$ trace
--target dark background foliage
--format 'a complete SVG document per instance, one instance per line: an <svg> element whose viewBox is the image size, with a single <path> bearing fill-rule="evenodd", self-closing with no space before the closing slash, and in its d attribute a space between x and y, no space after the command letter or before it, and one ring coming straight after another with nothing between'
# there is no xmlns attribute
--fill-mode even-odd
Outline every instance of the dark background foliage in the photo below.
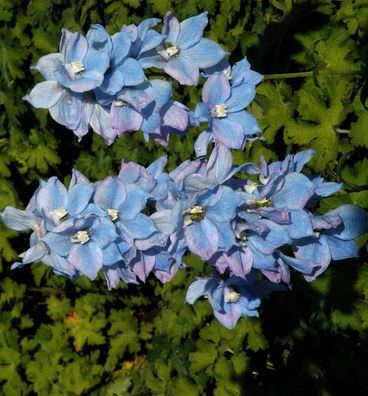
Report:
<svg viewBox="0 0 368 396"><path fill-rule="evenodd" d="M102 277L93 283L84 278L74 282L54 275L50 269L41 264L10 272L10 263L26 248L28 235L19 235L0 226L0 395L217 395L368 395L367 361L368 357L368 273L366 237L359 238L361 258L336 262L314 283L308 284L297 274L293 274L293 290L275 294L262 304L260 319L242 318L234 330L226 330L214 319L207 300L198 301L193 307L184 303L186 289L193 279L206 271L205 264L187 256L188 269L179 273L170 284L162 285L154 279L139 287L122 285L109 293ZM21 99L42 77L29 69L41 55L57 51L61 27L86 32L91 23L102 23L111 34L120 30L122 24L137 23L148 17L163 17L167 10L173 11L180 20L207 10L211 19L206 35L231 53L231 61L236 62L246 55L254 69L269 76L258 87L256 100L249 110L259 118L266 139L249 144L243 152L234 154L236 162L257 161L262 153L268 160L282 159L287 153L313 147L318 152L306 171L320 173L330 181L344 181L343 192L323 201L319 209L322 213L344 203L355 203L368 208L368 167L367 54L368 5L366 0L328 0L312 1L290 0L146 0L27 1L17 0L0 0L0 209L8 205L24 208L40 180L55 175L68 184L73 166L95 180L117 173L122 157L146 165L164 153L169 154L169 170L193 155L192 144L199 130L190 130L186 138L174 137L166 150L153 143L145 144L140 133L125 135L108 148L99 136L90 134L79 144L71 132L58 125L44 111L32 108ZM177 96L192 108L200 96L198 88L177 90ZM308 72L306 78L282 79L272 74Z"/></svg>

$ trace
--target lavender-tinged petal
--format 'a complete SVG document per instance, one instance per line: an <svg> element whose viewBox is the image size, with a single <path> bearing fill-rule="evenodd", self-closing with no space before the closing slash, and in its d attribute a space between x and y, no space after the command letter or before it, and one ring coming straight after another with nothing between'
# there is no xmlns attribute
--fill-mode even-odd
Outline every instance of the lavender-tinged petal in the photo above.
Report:
<svg viewBox="0 0 368 396"><path fill-rule="evenodd" d="M147 82L134 87L124 88L118 95L118 99L126 102L132 106L135 110L140 111L147 107L150 103L154 101L153 93L148 89L148 84Z"/></svg>
<svg viewBox="0 0 368 396"><path fill-rule="evenodd" d="M186 131L188 127L189 121L188 111L180 106L179 102L174 102L165 112L163 116L163 125L173 128L178 131L182 132Z"/></svg>
<svg viewBox="0 0 368 396"><path fill-rule="evenodd" d="M185 178L183 186L185 191L189 193L196 193L209 189L213 188L217 185L199 174L192 174Z"/></svg>
<svg viewBox="0 0 368 396"><path fill-rule="evenodd" d="M305 238L299 241L297 241L293 244L293 248L294 254L296 258L305 260L309 260L315 264L315 265L321 267L310 276L306 274L305 279L308 281L313 281L318 276L326 270L331 260L331 255L329 247L325 237L322 235L318 238Z"/></svg>
<svg viewBox="0 0 368 396"><path fill-rule="evenodd" d="M108 290L110 291L113 289L117 288L117 287L121 280L119 275L116 269L109 269L104 271L104 275L107 283Z"/></svg>
<svg viewBox="0 0 368 396"><path fill-rule="evenodd" d="M143 53L153 49L153 48L157 47L161 45L164 39L164 37L159 33L153 30L149 30L139 50L138 57L140 57Z"/></svg>
<svg viewBox="0 0 368 396"><path fill-rule="evenodd" d="M179 35L180 29L180 24L176 17L169 11L168 11L165 16L164 18L163 35L167 36L167 41L172 43L176 43Z"/></svg>
<svg viewBox="0 0 368 396"><path fill-rule="evenodd" d="M90 124L95 133L96 133L103 137L108 145L112 144L118 135L117 131L111 127L110 114L101 106L96 104L94 108L90 122Z"/></svg>
<svg viewBox="0 0 368 396"><path fill-rule="evenodd" d="M102 250L103 252L103 263L105 267L111 267L122 261L123 259L122 255L120 251L115 243L112 243L106 247Z"/></svg>
<svg viewBox="0 0 368 396"><path fill-rule="evenodd" d="M60 98L55 105L49 108L50 115L55 121L65 126L70 130L74 130L78 129L81 121L82 113L82 105L83 95L74 93L66 89L64 89Z"/></svg>
<svg viewBox="0 0 368 396"><path fill-rule="evenodd" d="M192 253L197 254L203 259L208 259L217 251L218 247L218 234L217 229L213 223L206 219L198 222L191 223L191 225L185 228L185 235L188 245L188 247Z"/></svg>
<svg viewBox="0 0 368 396"><path fill-rule="evenodd" d="M212 75L207 79L203 87L202 92L202 98L203 102L207 104L210 109L211 109L218 104L224 104L229 97L231 93L231 89L230 84L225 75L223 74L218 74Z"/></svg>
<svg viewBox="0 0 368 396"><path fill-rule="evenodd" d="M124 203L127 194L125 185L116 177L107 177L106 179L98 183L95 190L94 198L94 202L98 204L101 208L107 211L109 209L117 209Z"/></svg>
<svg viewBox="0 0 368 396"><path fill-rule="evenodd" d="M83 274L87 276L90 280L94 280L97 276L98 272L103 266L103 253L99 246L94 242L90 242L84 245L77 244L73 246L70 252L69 258L69 262L78 270Z"/></svg>
<svg viewBox="0 0 368 396"><path fill-rule="evenodd" d="M154 256L144 255L142 254L139 260L133 264L132 268L134 273L135 273L142 282L145 282L148 276L152 270L154 266L155 261L155 257Z"/></svg>
<svg viewBox="0 0 368 396"><path fill-rule="evenodd" d="M239 303L224 303L224 312L220 312L216 310L214 310L214 314L218 321L227 328L229 329L233 329L237 323L242 313L241 307Z"/></svg>
<svg viewBox="0 0 368 396"><path fill-rule="evenodd" d="M353 239L362 234L368 231L368 218L367 214L364 209L355 205L347 204L348 205L343 205L338 208L327 213L329 216L333 215L337 215L342 219L342 224L338 227L336 231L332 230L326 232L340 239L345 240L349 240Z"/></svg>
<svg viewBox="0 0 368 396"><path fill-rule="evenodd" d="M141 126L143 121L143 117L136 111L132 108L127 106L119 106L113 105L111 108L110 116L111 122L111 128L116 131L117 134L120 135L127 131L135 131L139 130Z"/></svg>
<svg viewBox="0 0 368 396"><path fill-rule="evenodd" d="M176 58L171 59L165 64L164 68L165 72L178 81L181 85L195 86L198 84L199 74L199 70L197 66L192 64L189 58L188 58L183 55L181 55Z"/></svg>
<svg viewBox="0 0 368 396"><path fill-rule="evenodd" d="M150 82L152 89L153 96L154 98L156 103L160 108L168 102L172 95L172 85L170 82L162 80L156 79L150 80Z"/></svg>

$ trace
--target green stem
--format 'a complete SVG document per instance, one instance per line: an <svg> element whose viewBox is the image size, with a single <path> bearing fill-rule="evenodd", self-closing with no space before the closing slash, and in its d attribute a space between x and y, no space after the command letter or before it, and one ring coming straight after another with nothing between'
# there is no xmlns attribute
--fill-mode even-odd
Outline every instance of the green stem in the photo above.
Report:
<svg viewBox="0 0 368 396"><path fill-rule="evenodd" d="M292 73L270 74L268 74L264 75L264 80L277 79L286 79L295 78L312 77L315 73L317 77L318 76L340 75L359 75L361 71L357 70L336 71L330 70L323 70L321 71L311 71Z"/></svg>

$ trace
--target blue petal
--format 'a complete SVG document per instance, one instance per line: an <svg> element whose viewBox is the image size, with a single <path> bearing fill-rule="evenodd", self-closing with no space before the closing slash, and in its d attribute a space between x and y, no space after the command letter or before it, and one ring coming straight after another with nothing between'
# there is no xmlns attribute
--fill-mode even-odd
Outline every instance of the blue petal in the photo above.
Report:
<svg viewBox="0 0 368 396"><path fill-rule="evenodd" d="M7 206L4 210L0 215L5 225L9 228L18 231L25 231L31 229L38 224L39 224L41 219L36 216L32 213L27 211L20 210L10 206Z"/></svg>
<svg viewBox="0 0 368 396"><path fill-rule="evenodd" d="M202 38L199 42L190 48L186 49L183 53L186 58L190 59L193 64L200 68L207 68L216 65L227 53L217 44L211 40L204 38Z"/></svg>
<svg viewBox="0 0 368 396"><path fill-rule="evenodd" d="M52 232L48 232L42 239L46 244L49 248L50 252L58 255L63 257L67 257L69 254L71 247L72 249L73 244L70 240L70 235L65 235L57 234Z"/></svg>
<svg viewBox="0 0 368 396"><path fill-rule="evenodd" d="M89 242L89 243L82 245L79 244L72 247L68 260L75 268L92 280L96 278L98 271L102 268L103 264L103 255L102 251L98 245L93 242Z"/></svg>
<svg viewBox="0 0 368 396"><path fill-rule="evenodd" d="M183 50L187 49L193 46L199 42L203 36L204 30L208 23L207 11L203 13L193 17L188 18L180 23L180 31L176 41L172 41L177 44L180 49Z"/></svg>
<svg viewBox="0 0 368 396"><path fill-rule="evenodd" d="M199 70L197 66L191 63L190 59L183 55L179 55L178 57L170 59L165 65L164 68L165 72L178 81L181 85L195 86L198 84Z"/></svg>
<svg viewBox="0 0 368 396"><path fill-rule="evenodd" d="M111 38L102 25L98 24L93 24L88 31L86 37L90 48L92 48L101 52L105 52L110 55L112 46Z"/></svg>
<svg viewBox="0 0 368 396"><path fill-rule="evenodd" d="M214 148L208 161L206 174L208 178L215 183L220 184L226 179L226 177L230 171L232 166L233 158L230 150L226 147L218 143Z"/></svg>
<svg viewBox="0 0 368 396"><path fill-rule="evenodd" d="M43 81L45 82L38 83L32 90L29 94L23 97L23 99L28 101L30 104L36 108L44 108L48 109L55 105L58 102L62 95L64 90L58 83L57 81Z"/></svg>
<svg viewBox="0 0 368 396"><path fill-rule="evenodd" d="M70 34L66 43L65 51L64 55L65 59L65 63L70 63L74 61L79 61L83 63L84 58L87 52L88 44L87 40L84 36L79 33Z"/></svg>
<svg viewBox="0 0 368 396"><path fill-rule="evenodd" d="M167 103L171 97L172 95L172 85L170 82L162 80L156 79L152 80L150 80L151 87L151 91L155 100L156 104L157 105L161 107Z"/></svg>
<svg viewBox="0 0 368 396"><path fill-rule="evenodd" d="M329 212L328 211L328 215L338 215L342 220L342 224L338 227L336 231L332 230L328 232L340 239L345 240L349 240L353 239L362 234L368 231L368 218L367 214L365 210L355 205L347 204L348 205L343 205L336 209Z"/></svg>
<svg viewBox="0 0 368 396"><path fill-rule="evenodd" d="M196 141L194 145L196 156L199 157L206 156L207 154L207 150L208 144L212 141L213 137L212 133L206 130L199 134Z"/></svg>
<svg viewBox="0 0 368 396"><path fill-rule="evenodd" d="M244 135L244 131L241 125L235 122L228 118L224 118L222 119L214 119L212 123L212 129L214 137L216 142L219 142L229 148L237 149L241 149L243 146L245 138Z"/></svg>
<svg viewBox="0 0 368 396"><path fill-rule="evenodd" d="M39 71L43 76L46 80L55 80L54 73L55 68L55 64L63 61L63 55L60 53L52 53L47 55L40 58L35 66L31 67L31 69L34 69Z"/></svg>
<svg viewBox="0 0 368 396"><path fill-rule="evenodd" d="M190 304L193 304L196 300L202 296L204 296L209 290L212 282L214 281L210 278L199 278L190 285L186 294L185 301Z"/></svg>
<svg viewBox="0 0 368 396"><path fill-rule="evenodd" d="M126 232L131 238L136 239L145 239L158 231L154 224L152 220L140 212L136 217L132 220L123 219L119 224L124 228Z"/></svg>
<svg viewBox="0 0 368 396"><path fill-rule="evenodd" d="M116 177L108 177L102 181L97 184L94 197L94 201L104 210L113 209L118 209L123 203L126 198L126 188L124 184Z"/></svg>
<svg viewBox="0 0 368 396"><path fill-rule="evenodd" d="M229 112L237 112L242 110L248 106L252 101L255 97L256 91L254 87L247 84L242 84L232 88L231 92L231 96L229 98L225 103L227 107Z"/></svg>
<svg viewBox="0 0 368 396"><path fill-rule="evenodd" d="M139 130L142 124L143 120L142 115L135 110L129 106L118 106L114 105L111 107L110 120L111 124L111 128L115 131L117 135L120 135L127 131L135 131Z"/></svg>
<svg viewBox="0 0 368 396"><path fill-rule="evenodd" d="M41 188L38 190L36 198L38 207L41 212L44 211L47 217L50 212L58 208L62 208L66 209L68 204L68 194L66 189L64 185L55 177L51 177L46 183L42 181Z"/></svg>
<svg viewBox="0 0 368 396"><path fill-rule="evenodd" d="M90 230L91 236L92 241L102 248L104 248L116 240L118 236L115 225L112 222L112 221L106 218L100 218L95 222Z"/></svg>
<svg viewBox="0 0 368 396"><path fill-rule="evenodd" d="M135 185L127 185L126 188L127 193L125 198L120 207L120 211L122 212L122 218L128 220L133 220L141 210L145 207L148 196L147 193L140 188Z"/></svg>
<svg viewBox="0 0 368 396"><path fill-rule="evenodd" d="M203 87L202 92L202 98L203 102L207 104L210 110L211 109L218 104L224 104L229 97L231 93L230 83L229 82L224 74L220 73L221 74L215 74L210 76L206 81Z"/></svg>
<svg viewBox="0 0 368 396"><path fill-rule="evenodd" d="M315 189L314 185L305 175L298 173L291 173L285 176L284 182L280 190L272 196L271 200L275 208L279 208L286 207L292 210L304 208L305 205L313 194Z"/></svg>
<svg viewBox="0 0 368 396"><path fill-rule="evenodd" d="M71 187L68 192L68 200L67 211L72 217L79 214L84 210L85 210L92 196L94 189L91 184L84 184L78 183Z"/></svg>
<svg viewBox="0 0 368 396"><path fill-rule="evenodd" d="M209 220L205 219L203 221L195 222L185 228L185 235L188 245L188 247L192 253L199 255L203 260L209 259L217 251L218 247L218 235L217 228Z"/></svg>
<svg viewBox="0 0 368 396"><path fill-rule="evenodd" d="M292 239L298 239L314 235L313 231L312 222L308 214L305 210L301 209L299 210L292 210L289 212L291 224L285 226L289 234Z"/></svg>
<svg viewBox="0 0 368 396"><path fill-rule="evenodd" d="M116 67L118 65L123 62L124 59L128 56L131 44L130 36L128 32L118 32L113 35L111 39L112 41L113 49L111 55L111 60L112 68Z"/></svg>
<svg viewBox="0 0 368 396"><path fill-rule="evenodd" d="M242 126L245 135L252 135L255 133L261 132L261 128L260 130L257 119L253 115L246 111L238 111L240 112L229 113L228 115L228 119L237 123Z"/></svg>
<svg viewBox="0 0 368 396"><path fill-rule="evenodd" d="M57 103L49 109L50 114L54 120L72 130L76 130L79 126L81 121L82 111L82 100L83 96L79 94L72 93L71 91L64 89L62 95Z"/></svg>
<svg viewBox="0 0 368 396"><path fill-rule="evenodd" d="M332 260L341 260L350 258L354 257L358 257L359 248L357 244L354 240L343 240L330 236L326 236L327 243L330 249Z"/></svg>

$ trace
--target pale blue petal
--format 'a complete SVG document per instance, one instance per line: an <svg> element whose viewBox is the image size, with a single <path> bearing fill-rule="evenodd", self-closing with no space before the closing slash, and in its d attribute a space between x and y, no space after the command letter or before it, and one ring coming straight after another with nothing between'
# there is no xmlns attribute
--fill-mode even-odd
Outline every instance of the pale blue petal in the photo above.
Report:
<svg viewBox="0 0 368 396"><path fill-rule="evenodd" d="M102 251L98 245L94 242L90 242L83 245L79 244L72 247L68 260L74 267L83 274L87 276L90 280L94 280L97 276L98 272L103 266L103 255Z"/></svg>
<svg viewBox="0 0 368 396"><path fill-rule="evenodd" d="M57 81L53 81L45 81L37 84L28 95L24 96L23 99L28 101L30 104L36 108L43 108L48 109L55 105L58 102L62 95L64 90L58 83Z"/></svg>
<svg viewBox="0 0 368 396"><path fill-rule="evenodd" d="M170 59L165 65L164 68L165 72L178 81L181 85L195 86L198 84L199 74L199 70L197 66L191 63L190 59L183 55L179 55L178 57Z"/></svg>
<svg viewBox="0 0 368 396"><path fill-rule="evenodd" d="M196 16L188 18L180 23L180 29L179 34L176 41L172 41L177 44L180 49L183 50L187 49L193 46L199 42L203 36L204 30L208 23L207 11Z"/></svg>
<svg viewBox="0 0 368 396"><path fill-rule="evenodd" d="M202 38L199 42L190 48L186 49L183 53L186 58L190 59L193 64L200 68L207 68L215 65L222 59L223 59L226 53L220 46L211 40L206 38Z"/></svg>
<svg viewBox="0 0 368 396"><path fill-rule="evenodd" d="M221 74L215 74L210 76L206 81L203 87L202 92L202 98L203 102L207 104L210 110L211 109L218 104L224 104L229 97L231 93L230 83L229 82L224 74L220 73Z"/></svg>
<svg viewBox="0 0 368 396"><path fill-rule="evenodd" d="M204 296L209 290L212 282L214 281L210 278L199 278L190 285L188 289L186 294L185 301L190 304L193 304L196 300L202 296Z"/></svg>

